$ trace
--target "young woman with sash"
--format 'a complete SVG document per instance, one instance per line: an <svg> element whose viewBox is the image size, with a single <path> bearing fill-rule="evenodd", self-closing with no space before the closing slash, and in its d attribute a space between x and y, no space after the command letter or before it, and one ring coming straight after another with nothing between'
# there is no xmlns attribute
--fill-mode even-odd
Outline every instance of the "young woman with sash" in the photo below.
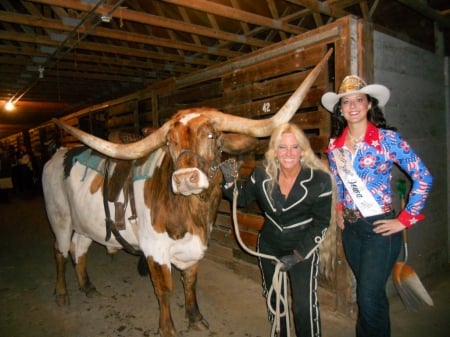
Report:
<svg viewBox="0 0 450 337"><path fill-rule="evenodd" d="M344 79L337 93L329 92L323 95L321 100L323 105L332 114L332 126L331 139L327 152L331 170L338 187L338 205L337 216L338 226L343 230L342 235L345 253L357 283L357 301L359 310L356 328L356 337L390 337L389 304L385 288L393 267L401 250L402 240L401 232L424 218L421 212L424 206L432 184L432 176L422 161L409 145L395 129L386 125L386 121L381 109L387 102L391 94L385 86L377 84L367 85L360 77L352 75ZM410 177L412 184L407 204L397 215L392 207L391 170L395 163Z"/></svg>

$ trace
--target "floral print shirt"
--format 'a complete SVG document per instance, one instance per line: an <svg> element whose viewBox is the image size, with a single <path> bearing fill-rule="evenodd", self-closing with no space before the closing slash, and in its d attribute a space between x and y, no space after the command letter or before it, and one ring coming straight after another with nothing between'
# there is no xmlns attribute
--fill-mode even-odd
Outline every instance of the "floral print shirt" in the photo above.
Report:
<svg viewBox="0 0 450 337"><path fill-rule="evenodd" d="M340 148L348 151L352 162L353 168L380 206L390 206L392 202L391 179L391 172L393 164L397 164L413 180L407 203L404 209L399 213L398 220L408 228L425 217L421 213L433 182L433 178L423 162L399 133L390 130L380 129L371 123L369 123L363 140L353 155L345 145L345 141L348 131L347 126L339 138L331 139L327 152L331 171L336 181L338 189L338 199L340 207L355 209L354 203L350 194L338 174L334 150Z"/></svg>

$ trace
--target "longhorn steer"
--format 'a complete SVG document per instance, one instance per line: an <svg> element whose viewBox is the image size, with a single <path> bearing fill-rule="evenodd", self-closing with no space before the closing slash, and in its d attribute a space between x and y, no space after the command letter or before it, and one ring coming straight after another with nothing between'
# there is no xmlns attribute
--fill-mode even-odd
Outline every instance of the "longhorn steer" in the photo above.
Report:
<svg viewBox="0 0 450 337"><path fill-rule="evenodd" d="M177 336L170 312L170 297L173 287L171 264L181 269L185 295L185 308L190 328L207 329L208 325L199 310L196 297L196 286L198 263L203 258L221 197L221 182L223 178L219 168L221 150L231 153L238 153L255 145L255 137L269 136L274 127L291 119L331 53L331 49L276 115L266 120L253 120L225 114L213 109L202 108L179 111L173 118L142 140L129 144L116 144L95 137L55 120L58 125L90 147L111 158L130 160L136 160L136 166L151 165L153 173L150 178L134 181L134 188L137 222L126 226L121 232L123 238L133 247L140 250L146 258L160 308L159 331L162 337ZM56 292L57 302L62 305L69 303L65 282L65 264L70 250L81 291L89 296L97 292L90 280L86 268L86 254L93 240L107 247L111 251L123 248L115 237L105 239L105 213L101 185L104 178L95 171L75 161L69 170L63 170L68 149L60 149L45 166L43 174L43 189L48 217L56 239L55 250L57 269ZM126 207L125 220L132 216L131 207ZM109 211L114 214L114 203L108 202ZM118 199L126 203L122 191Z"/></svg>

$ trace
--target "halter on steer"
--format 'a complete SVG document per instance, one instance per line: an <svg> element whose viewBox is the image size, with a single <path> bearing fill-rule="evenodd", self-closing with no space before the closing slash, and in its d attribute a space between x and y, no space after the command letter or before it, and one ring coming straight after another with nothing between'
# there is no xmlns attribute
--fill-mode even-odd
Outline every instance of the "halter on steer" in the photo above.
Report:
<svg viewBox="0 0 450 337"><path fill-rule="evenodd" d="M209 161L204 158L198 154L192 151L192 150L187 149L182 151L178 157L174 166L174 171L178 170L179 163L182 157L189 155L196 157L199 161L204 167L208 168L207 172L203 171L205 172L209 179L212 179L216 173L220 165L220 154L223 152L220 148L218 152L219 154L218 156L217 154L213 161Z"/></svg>

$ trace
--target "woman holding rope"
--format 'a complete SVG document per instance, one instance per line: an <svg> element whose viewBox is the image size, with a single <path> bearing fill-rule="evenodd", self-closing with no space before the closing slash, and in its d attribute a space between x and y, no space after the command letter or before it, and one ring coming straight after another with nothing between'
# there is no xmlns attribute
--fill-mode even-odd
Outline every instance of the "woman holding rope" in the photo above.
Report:
<svg viewBox="0 0 450 337"><path fill-rule="evenodd" d="M338 207L337 222L342 231L343 244L346 256L357 282L357 299L359 310L356 331L356 337L390 337L389 305L385 289L386 283L401 249L401 231L423 219L421 212L432 184L432 177L422 161L400 135L392 128L387 126L381 107L387 103L391 92L384 86L377 84L368 85L358 76L351 75L344 79L337 94L331 91L322 96L322 105L332 113L332 138L327 151L331 170L336 180L338 188ZM392 208L391 169L394 164L398 165L408 174L412 181L412 187L406 207L397 216Z"/></svg>
<svg viewBox="0 0 450 337"><path fill-rule="evenodd" d="M275 257L282 263L280 270L288 273L291 287L293 313L296 336L301 337L321 336L321 326L317 290L317 282L319 255L317 248L330 224L332 215L333 187L333 179L324 163L315 155L305 134L295 124L283 124L273 131L263 163L255 168L249 180L239 189L238 206L243 207L256 200L265 216L264 224L259 236L257 247L258 253ZM225 178L224 195L231 200L233 196L233 186L239 165L232 159L222 163L221 168ZM264 295L268 297L276 267L274 260L259 258L263 281ZM280 322L280 336L284 337L289 336L285 315ZM274 325L274 314L269 309L269 319ZM289 315L288 308L282 308L285 312ZM272 309L276 305L271 298Z"/></svg>

